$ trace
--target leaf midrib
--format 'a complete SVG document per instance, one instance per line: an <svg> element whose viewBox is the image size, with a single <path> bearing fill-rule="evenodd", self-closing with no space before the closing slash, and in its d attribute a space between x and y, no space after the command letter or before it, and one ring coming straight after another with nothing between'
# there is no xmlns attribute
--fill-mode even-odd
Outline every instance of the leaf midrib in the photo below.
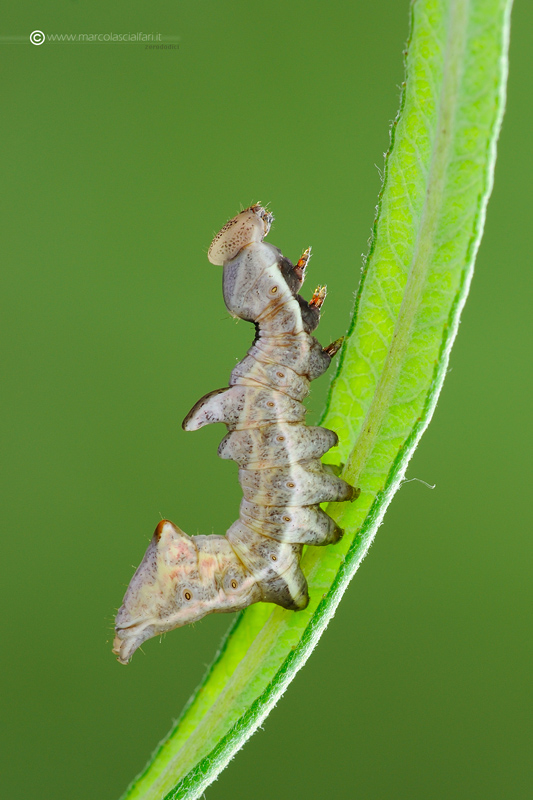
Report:
<svg viewBox="0 0 533 800"><path fill-rule="evenodd" d="M459 85L461 77L460 68L466 43L466 29L465 18L468 12L469 0L453 0L450 9L445 55L443 59L443 79L433 149L428 176L428 185L422 209L419 228L417 232L407 281L390 346L371 402L362 426L360 434L348 458L342 475L353 484L357 485L365 465L372 452L396 389L410 339L415 317L419 309L419 302L430 267L434 241L443 200L446 174L453 137Z"/></svg>

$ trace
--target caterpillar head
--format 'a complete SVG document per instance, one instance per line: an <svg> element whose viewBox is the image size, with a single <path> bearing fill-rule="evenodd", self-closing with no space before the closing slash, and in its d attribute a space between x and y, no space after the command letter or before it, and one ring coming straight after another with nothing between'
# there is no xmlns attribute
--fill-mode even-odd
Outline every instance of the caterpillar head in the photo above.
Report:
<svg viewBox="0 0 533 800"><path fill-rule="evenodd" d="M243 247L254 242L260 243L268 233L274 218L272 214L259 204L255 204L242 212L226 223L213 239L208 252L208 260L215 265L222 266L227 262L234 258Z"/></svg>
<svg viewBox="0 0 533 800"><path fill-rule="evenodd" d="M162 520L158 525L142 561L131 581L116 619L113 649L120 663L127 664L133 654L147 639L198 620L212 611L230 611L242 608L259 599L257 587L253 578L245 575L225 538L217 536L190 537L168 520Z"/></svg>

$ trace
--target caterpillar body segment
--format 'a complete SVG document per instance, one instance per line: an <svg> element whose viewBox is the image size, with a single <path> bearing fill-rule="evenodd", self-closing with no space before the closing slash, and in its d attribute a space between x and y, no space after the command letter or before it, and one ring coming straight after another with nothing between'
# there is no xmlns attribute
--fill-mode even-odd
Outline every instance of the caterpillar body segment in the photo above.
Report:
<svg viewBox="0 0 533 800"><path fill-rule="evenodd" d="M274 217L257 204L235 216L215 237L207 254L211 263L222 266L224 303L232 315L256 324L256 337L245 358L232 370L229 387L211 392L198 401L183 421L184 430L195 430L215 422L225 423L228 431L217 450L220 457L237 461L243 497L239 518L223 536L189 536L168 520L160 521L141 564L133 576L116 619L114 650L120 662L126 664L139 646L149 638L197 620L210 613L240 610L255 602L271 602L292 610L304 609L309 601L306 579L300 566L303 545L324 545L338 542L343 532L320 507L322 502L354 500L360 492L324 468L319 458L338 442L336 433L322 427L306 427L303 400L309 393L309 382L324 373L342 342L341 338L324 349L311 334L317 326L327 290L319 286L309 303L298 294L310 256L310 247L294 266L277 248L263 241Z"/></svg>

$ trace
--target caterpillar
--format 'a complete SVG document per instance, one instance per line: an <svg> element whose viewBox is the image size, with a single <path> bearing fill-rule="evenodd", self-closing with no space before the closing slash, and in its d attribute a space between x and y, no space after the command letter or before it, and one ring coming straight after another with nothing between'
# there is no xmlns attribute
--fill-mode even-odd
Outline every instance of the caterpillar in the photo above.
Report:
<svg viewBox="0 0 533 800"><path fill-rule="evenodd" d="M213 239L207 255L210 263L223 267L223 297L230 315L255 324L255 338L244 359L232 371L228 387L210 392L197 402L182 423L188 432L219 421L226 425L228 432L218 447L219 457L237 461L243 494L239 518L224 535L188 535L167 519L160 522L117 612L113 650L119 662L126 665L135 651L149 638L197 620L212 612L234 612L257 602L270 602L295 611L306 608L309 601L307 583L300 566L303 545L325 545L337 542L344 533L320 507L321 502L354 500L360 491L327 470L319 459L339 442L336 433L323 427L306 427L303 400L309 393L309 383L324 373L342 344L342 338L323 348L311 334L318 324L327 288L319 286L308 303L299 294L311 252L308 248L295 265L277 248L263 241L273 221L273 215L257 203L230 220Z"/></svg>

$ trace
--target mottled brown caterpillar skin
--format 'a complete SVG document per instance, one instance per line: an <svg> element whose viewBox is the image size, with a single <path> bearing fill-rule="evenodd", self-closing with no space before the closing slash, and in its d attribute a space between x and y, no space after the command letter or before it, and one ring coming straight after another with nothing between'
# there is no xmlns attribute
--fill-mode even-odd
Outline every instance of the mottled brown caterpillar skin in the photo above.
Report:
<svg viewBox="0 0 533 800"><path fill-rule="evenodd" d="M208 254L210 262L223 266L223 289L225 304L232 315L256 324L256 339L243 360L232 370L229 387L211 392L196 403L183 422L184 430L195 430L217 421L226 424L228 431L217 451L222 458L237 461L243 496L239 518L223 536L189 536L167 520L160 521L147 551L128 588L117 617L114 650L120 663L127 663L134 652L146 639L197 620L209 613L236 611L258 601L271 602L292 610L304 609L309 601L307 583L299 564L303 545L323 545L337 542L343 532L319 506L321 502L354 500L359 491L325 470L320 457L339 441L333 430L304 426L306 410L301 401L309 394L309 383L326 371L340 343L323 348L311 334L318 324L326 289L318 288L309 304L299 295L310 250L294 266L277 248L262 241L274 219L265 209L256 204L229 221L214 239Z"/></svg>

